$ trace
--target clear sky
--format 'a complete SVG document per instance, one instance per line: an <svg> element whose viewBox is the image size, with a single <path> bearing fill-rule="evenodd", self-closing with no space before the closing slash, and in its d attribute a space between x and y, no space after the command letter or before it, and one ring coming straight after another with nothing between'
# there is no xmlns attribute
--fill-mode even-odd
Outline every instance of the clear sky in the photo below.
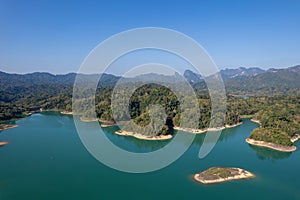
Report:
<svg viewBox="0 0 300 200"><path fill-rule="evenodd" d="M220 68L236 68L242 66L246 67L277 68L293 66L300 63L300 0L283 0L279 1L275 0L266 1L262 0L223 0L191 1L159 0L115 1L111 0L103 1L50 1L42 0L30 1L0 0L0 71L23 73L38 71L45 71L53 73L60 73L75 72L89 52L99 43L113 34L129 29L148 26L163 27L173 29L184 33L193 38L205 48ZM117 68L111 72L118 74Z"/></svg>

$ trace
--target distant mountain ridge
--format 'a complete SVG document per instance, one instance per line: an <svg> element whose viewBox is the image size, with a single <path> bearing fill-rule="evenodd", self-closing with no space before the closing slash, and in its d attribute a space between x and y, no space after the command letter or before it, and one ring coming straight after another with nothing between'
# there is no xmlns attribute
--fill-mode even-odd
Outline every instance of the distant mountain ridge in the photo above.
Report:
<svg viewBox="0 0 300 200"><path fill-rule="evenodd" d="M289 94L300 94L300 64L295 66L286 68L278 69L272 68L265 70L255 67L248 68L242 67L235 69L224 69L220 70L220 74L224 82L227 92L232 93L242 94L261 95ZM194 81L193 77L196 77L198 74L189 70L185 70L189 75L184 77L191 83L195 82ZM203 79L197 83L196 87L202 90L206 87Z"/></svg>
<svg viewBox="0 0 300 200"><path fill-rule="evenodd" d="M99 74L91 74L91 75L71 73L66 74L56 75L50 73L44 72L37 72L25 74L13 74L2 72L0 70L0 86L1 88L11 86L20 86L45 85L49 84L54 85L52 84L61 85L73 85L75 80L76 76L80 82L86 82L84 81L92 82L96 82L100 76ZM114 85L120 77L114 75L108 74L103 74L101 78L101 82L105 83L105 87L106 86Z"/></svg>
<svg viewBox="0 0 300 200"><path fill-rule="evenodd" d="M261 94L261 95L265 94L286 93L299 92L300 84L300 65L289 67L290 68L276 69L272 68L265 70L255 67L248 68L242 67L235 69L222 69L220 73L225 84L226 90L230 93L240 93ZM3 92L7 89L16 88L21 92L23 88L30 88L33 86L45 86L50 85L53 87L56 85L72 87L73 83L77 75L80 83L86 84L89 83L94 83L99 79L99 74L91 74L91 75L71 73L59 75L55 75L44 72L38 72L26 74L11 74L0 71L0 92ZM133 78L124 78L129 80L133 80L141 82L148 82L152 80L156 80L158 81L162 80L170 83L174 83L182 81L180 74L168 75L163 75L152 73L137 76ZM205 88L204 77L197 73L187 69L183 74L183 77L189 82L196 87ZM101 86L114 86L122 77L109 74L103 74L101 78Z"/></svg>
<svg viewBox="0 0 300 200"><path fill-rule="evenodd" d="M229 69L227 68L220 71L221 74L223 79L229 79L237 77L249 77L258 75L266 72L266 71L257 67L246 68L244 67L240 67L236 69Z"/></svg>

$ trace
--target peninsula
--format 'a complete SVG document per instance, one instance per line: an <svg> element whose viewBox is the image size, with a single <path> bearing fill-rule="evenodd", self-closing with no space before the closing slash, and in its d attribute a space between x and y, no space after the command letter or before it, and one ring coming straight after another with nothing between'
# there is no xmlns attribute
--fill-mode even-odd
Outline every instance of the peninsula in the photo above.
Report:
<svg viewBox="0 0 300 200"><path fill-rule="evenodd" d="M243 179L254 178L255 176L254 174L250 172L243 169L237 168L231 168L217 167L213 167L201 172L194 175L194 180L203 184L210 184L219 183L227 181Z"/></svg>
<svg viewBox="0 0 300 200"><path fill-rule="evenodd" d="M246 142L249 144L257 146L264 147L279 151L284 152L292 152L296 150L297 149L296 146L292 145L293 146L285 146L269 142L261 141L248 138L247 137Z"/></svg>
<svg viewBox="0 0 300 200"><path fill-rule="evenodd" d="M245 140L248 144L267 148L283 152L292 152L296 150L297 148L293 143L300 139L300 134L299 134L293 130L298 130L297 125L293 124L295 123L290 122L290 125L285 124L282 120L280 122L281 117L274 122L270 123L268 123L269 118L267 117L269 114L264 116L264 123L261 123L261 120L257 119L262 117L257 115L255 119L251 119L251 121L260 125L259 128L254 129L249 137ZM290 132L295 132L293 133L289 133L288 134L287 129ZM273 125L277 123L277 127ZM292 126L294 129L291 128ZM290 131L289 130L291 127Z"/></svg>

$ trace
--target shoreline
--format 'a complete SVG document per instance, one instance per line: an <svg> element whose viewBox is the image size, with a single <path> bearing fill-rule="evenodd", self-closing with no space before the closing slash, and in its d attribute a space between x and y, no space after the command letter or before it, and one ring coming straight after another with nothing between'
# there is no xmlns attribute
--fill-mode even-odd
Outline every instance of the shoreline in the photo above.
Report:
<svg viewBox="0 0 300 200"><path fill-rule="evenodd" d="M80 117L80 120L83 122L95 122L100 121L96 118L90 118L92 119Z"/></svg>
<svg viewBox="0 0 300 200"><path fill-rule="evenodd" d="M256 146L264 147L275 150L283 152L291 152L296 151L297 147L293 145L294 146L284 146L272 143L261 141L255 140L248 138L245 140L248 144Z"/></svg>
<svg viewBox="0 0 300 200"><path fill-rule="evenodd" d="M241 122L238 123L233 125L225 125L225 128L231 128L239 126L243 124L242 120Z"/></svg>
<svg viewBox="0 0 300 200"><path fill-rule="evenodd" d="M76 116L74 115L79 116L83 114L74 113L73 111L68 112L70 111L61 111L51 110L47 110L44 112L49 111L60 112L60 114L65 115L71 115Z"/></svg>
<svg viewBox="0 0 300 200"><path fill-rule="evenodd" d="M18 125L4 124L0 124L0 131L6 130L9 129L18 127Z"/></svg>
<svg viewBox="0 0 300 200"><path fill-rule="evenodd" d="M10 142L0 142L0 147L1 147L8 144Z"/></svg>
<svg viewBox="0 0 300 200"><path fill-rule="evenodd" d="M101 122L100 126L105 128L106 127L118 126L117 125L116 123L112 121L104 120L99 119L99 122Z"/></svg>
<svg viewBox="0 0 300 200"><path fill-rule="evenodd" d="M117 124L105 124L101 123L100 126L104 128L108 127L117 126Z"/></svg>
<svg viewBox="0 0 300 200"><path fill-rule="evenodd" d="M61 111L60 113L64 115L72 115L75 114L71 111L72 112L66 111Z"/></svg>
<svg viewBox="0 0 300 200"><path fill-rule="evenodd" d="M291 138L291 142L293 142L293 143L298 141L300 138L300 134L297 134Z"/></svg>
<svg viewBox="0 0 300 200"><path fill-rule="evenodd" d="M260 125L261 125L261 122L259 120L251 119L251 121Z"/></svg>
<svg viewBox="0 0 300 200"><path fill-rule="evenodd" d="M191 133L196 134L201 134L207 132L207 129L198 129L188 128L178 127L174 126L173 128L174 130L178 130Z"/></svg>
<svg viewBox="0 0 300 200"><path fill-rule="evenodd" d="M226 125L222 127L218 128L212 128L198 129L188 128L178 127L174 127L175 130L178 130L187 132L195 134L200 134L210 131L218 131L231 128L236 127L242 125L243 122L239 122L239 123L232 125Z"/></svg>
<svg viewBox="0 0 300 200"><path fill-rule="evenodd" d="M100 126L104 128L105 127L107 127L116 126L117 124L113 122L109 121L101 120L97 118L90 118L92 119L80 117L80 121L85 122L101 122L100 125Z"/></svg>
<svg viewBox="0 0 300 200"><path fill-rule="evenodd" d="M196 173L193 177L194 180L203 184L212 184L224 182L233 180L237 180L253 178L256 176L254 174L248 171L244 170L240 168L218 168L222 170L226 170L233 176L221 177L217 174L210 174L206 175L206 173L210 173L208 171L213 169L215 168L211 168L207 170L199 173ZM212 177L210 176L218 176L218 178L212 179L208 179L204 177L206 176L210 178ZM238 173L237 175L233 175L230 172L234 170L237 174Z"/></svg>
<svg viewBox="0 0 300 200"><path fill-rule="evenodd" d="M129 132L122 130L117 131L113 132L118 135L125 136L129 136L134 137L138 139L145 140L168 140L172 138L174 136L170 135L166 135L154 136L149 137L151 136L146 136L142 134L138 133Z"/></svg>

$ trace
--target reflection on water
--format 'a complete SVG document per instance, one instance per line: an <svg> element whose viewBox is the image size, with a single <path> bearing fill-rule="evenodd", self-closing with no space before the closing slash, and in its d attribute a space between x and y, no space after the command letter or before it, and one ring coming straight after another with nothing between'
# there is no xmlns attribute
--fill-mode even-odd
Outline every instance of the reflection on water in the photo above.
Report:
<svg viewBox="0 0 300 200"><path fill-rule="evenodd" d="M0 123L1 124L8 124L15 125L16 123L16 121L3 121L1 122Z"/></svg>
<svg viewBox="0 0 300 200"><path fill-rule="evenodd" d="M227 129L223 130L220 136L218 141L226 141L230 139L231 138L235 137L239 132L240 131L236 128L230 128L232 129ZM214 134L214 132L208 132L210 133L205 132L205 133L198 134L196 135L194 140L193 143L195 145L199 145L200 148L203 143L204 139L207 134ZM191 133L187 133L185 134L189 134Z"/></svg>
<svg viewBox="0 0 300 200"><path fill-rule="evenodd" d="M223 130L221 135L220 136L219 141L227 141L232 138L236 136L239 132L240 134L239 127L233 127L235 128L225 129Z"/></svg>
<svg viewBox="0 0 300 200"><path fill-rule="evenodd" d="M207 133L203 133L201 134L197 134L195 138L194 137L193 145L201 146Z"/></svg>
<svg viewBox="0 0 300 200"><path fill-rule="evenodd" d="M288 158L293 153L289 152L282 152L266 148L257 146L255 146L248 144L256 153L257 157L262 160L276 160Z"/></svg>

